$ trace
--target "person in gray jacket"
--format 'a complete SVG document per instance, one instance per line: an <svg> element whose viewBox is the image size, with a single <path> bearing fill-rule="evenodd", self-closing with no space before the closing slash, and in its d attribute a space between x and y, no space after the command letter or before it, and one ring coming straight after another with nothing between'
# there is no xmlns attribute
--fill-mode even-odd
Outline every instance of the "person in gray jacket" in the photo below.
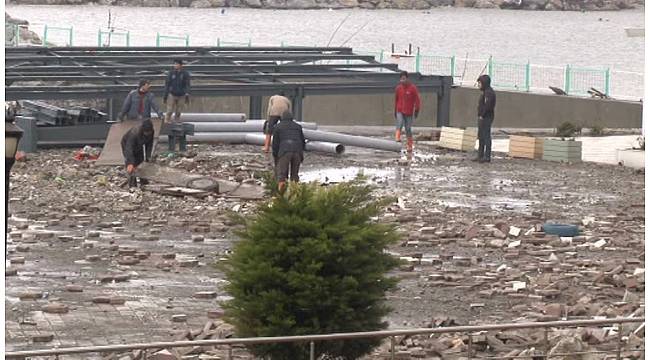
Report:
<svg viewBox="0 0 650 360"><path fill-rule="evenodd" d="M138 88L131 91L126 97L120 113L118 117L122 121L126 119L131 120L139 120L150 119L152 110L158 115L159 119L163 119L165 117L155 102L153 93L149 92L150 87L151 85L149 80L141 79L139 82Z"/></svg>

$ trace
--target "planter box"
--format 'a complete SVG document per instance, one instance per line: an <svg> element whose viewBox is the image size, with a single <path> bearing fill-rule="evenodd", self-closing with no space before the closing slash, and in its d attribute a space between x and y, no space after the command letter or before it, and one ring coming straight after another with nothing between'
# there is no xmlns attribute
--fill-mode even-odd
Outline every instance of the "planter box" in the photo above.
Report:
<svg viewBox="0 0 650 360"><path fill-rule="evenodd" d="M645 166L645 150L626 149L622 149L617 151L617 162L622 165L628 167L639 169L643 169Z"/></svg>
<svg viewBox="0 0 650 360"><path fill-rule="evenodd" d="M582 158L582 143L579 141L566 141L551 139L545 139L544 142L542 159L547 161L568 162L580 162Z"/></svg>
<svg viewBox="0 0 650 360"><path fill-rule="evenodd" d="M543 155L544 138L539 138L527 136L518 136L512 135L509 139L509 156L519 158L537 159L541 159Z"/></svg>
<svg viewBox="0 0 650 360"><path fill-rule="evenodd" d="M463 151L474 151L477 138L477 129L475 128L462 129L449 127L442 127L440 135L440 141L438 146L449 149Z"/></svg>

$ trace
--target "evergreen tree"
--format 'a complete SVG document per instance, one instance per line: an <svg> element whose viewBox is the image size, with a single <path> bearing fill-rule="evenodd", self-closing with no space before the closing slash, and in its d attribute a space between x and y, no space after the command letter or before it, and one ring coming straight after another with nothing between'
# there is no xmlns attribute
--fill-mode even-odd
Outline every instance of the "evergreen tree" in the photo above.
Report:
<svg viewBox="0 0 650 360"><path fill-rule="evenodd" d="M371 221L392 199L373 199L372 188L356 181L327 188L311 184L291 184L287 194L274 196L270 201L260 207L256 215L244 220L245 228L238 233L241 238L223 269L229 281L227 290L233 298L225 306L227 320L235 326L238 337L280 336L380 330L388 326L382 319L390 310L385 304L385 292L396 286L396 280L386 277L386 273L400 262L383 250L399 239L394 226ZM380 343L380 339L357 339L341 341L316 342L316 353L355 359L369 352ZM251 346L250 350L257 356L269 356L274 360L291 360L307 358L309 343L282 343Z"/></svg>

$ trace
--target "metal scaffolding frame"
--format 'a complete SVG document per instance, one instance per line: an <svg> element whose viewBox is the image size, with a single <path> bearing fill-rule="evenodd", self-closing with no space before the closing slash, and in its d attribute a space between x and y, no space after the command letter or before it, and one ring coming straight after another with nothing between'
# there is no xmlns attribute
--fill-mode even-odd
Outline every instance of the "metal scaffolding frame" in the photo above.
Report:
<svg viewBox="0 0 650 360"><path fill-rule="evenodd" d="M296 119L302 120L303 97L317 95L362 94L392 94L400 74L397 64L378 63L373 56L355 54L351 48L345 47L48 47L5 47L5 97L7 101L34 100L106 99L111 110L114 106L114 99L119 101L132 89L141 77L152 80L152 90L157 93L162 90L165 74L171 67L174 59L183 59L186 69L192 73L192 95L201 97L250 96L249 118L262 118L262 98L283 91L292 99ZM438 102L436 127L449 125L451 77L413 74L409 76L422 92L436 93ZM43 84L32 85L36 81Z"/></svg>

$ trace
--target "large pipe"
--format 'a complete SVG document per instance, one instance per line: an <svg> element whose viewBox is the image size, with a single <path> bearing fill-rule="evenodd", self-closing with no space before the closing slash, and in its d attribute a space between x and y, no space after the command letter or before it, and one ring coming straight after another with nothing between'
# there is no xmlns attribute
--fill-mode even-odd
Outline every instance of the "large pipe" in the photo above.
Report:
<svg viewBox="0 0 650 360"><path fill-rule="evenodd" d="M188 135L187 138L188 143L212 143L235 144L240 144L263 145L265 137L263 134L253 134L241 132L223 132L219 133L196 133L193 135ZM325 142L310 141L306 145L306 150L320 152L335 154L343 154L345 151L345 145ZM161 143L168 143L168 136L160 136L158 140Z"/></svg>
<svg viewBox="0 0 650 360"><path fill-rule="evenodd" d="M341 144L327 142L307 141L305 149L308 151L322 152L325 153L337 154L339 155L345 153L345 146ZM246 143L253 145L264 145L265 136L261 134L246 134Z"/></svg>
<svg viewBox="0 0 650 360"><path fill-rule="evenodd" d="M251 120L244 122L186 122L194 126L194 130L196 133L221 132L244 132L248 133L263 132L264 120ZM311 129L315 130L318 126L314 123L306 123L302 122L298 124L302 125L304 129Z"/></svg>
<svg viewBox="0 0 650 360"><path fill-rule="evenodd" d="M240 113L182 113L180 117L180 122L245 122L247 118L246 114Z"/></svg>
<svg viewBox="0 0 650 360"><path fill-rule="evenodd" d="M335 143L347 145L389 151L400 152L402 148L401 144L394 141L358 136L328 132L316 130L304 129L303 132L307 140Z"/></svg>

